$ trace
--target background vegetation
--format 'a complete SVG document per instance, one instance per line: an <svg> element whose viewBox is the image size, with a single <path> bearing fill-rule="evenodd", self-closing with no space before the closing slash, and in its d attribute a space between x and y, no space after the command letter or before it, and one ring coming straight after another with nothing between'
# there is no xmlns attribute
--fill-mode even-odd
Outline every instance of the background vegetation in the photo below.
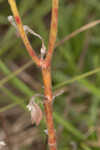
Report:
<svg viewBox="0 0 100 150"><path fill-rule="evenodd" d="M99 25L96 26L79 34L68 41L67 41L56 47L53 58L52 65L52 80L54 92L59 92L60 89L64 88L65 90L64 94L56 98L54 102L54 118L57 135L58 147L59 150L100 150L100 112L99 108L100 104L100 73L98 68L98 73L93 75L86 78L76 78L75 82L73 82L75 77L90 71L100 66L100 34L100 29ZM45 127L45 118L41 123L39 127L34 126L34 129L31 124L30 115L27 111L26 106L30 98L36 93L43 93L43 88L41 78L40 70L34 65L26 51L21 39L22 38L17 37L15 29L8 22L7 18L11 13L10 8L7 1L0 0L0 116L1 120L0 129L0 139L7 140L8 144L6 147L7 148L15 150L30 149L46 149L47 145L47 137L44 132ZM75 30L88 23L99 19L100 11L100 4L99 0L93 0L89 1L85 0L60 0L58 31L57 42L64 38L67 35L71 33ZM40 34L44 39L47 46L49 32L51 9L51 0L31 0L31 2L26 0L16 0L17 4L24 24L29 26L36 32ZM30 42L39 55L39 50L41 46L41 41L37 38L31 35L28 35ZM43 100L37 99L38 103Z"/></svg>

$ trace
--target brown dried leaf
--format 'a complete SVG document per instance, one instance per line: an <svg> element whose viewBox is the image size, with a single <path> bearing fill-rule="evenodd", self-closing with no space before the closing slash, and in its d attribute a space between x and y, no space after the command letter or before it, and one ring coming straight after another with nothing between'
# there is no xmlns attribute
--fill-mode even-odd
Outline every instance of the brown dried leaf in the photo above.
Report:
<svg viewBox="0 0 100 150"><path fill-rule="evenodd" d="M36 123L37 127L39 125L41 120L42 120L43 114L41 110L41 109L38 104L36 104L32 99L27 107L29 110L30 112L31 110L31 116L32 124L35 123Z"/></svg>
<svg viewBox="0 0 100 150"><path fill-rule="evenodd" d="M41 110L39 106L37 105L39 104L34 103L33 105L34 109L32 109L31 114L32 124L35 123L36 123L37 127L39 125L41 120L42 120L43 115Z"/></svg>

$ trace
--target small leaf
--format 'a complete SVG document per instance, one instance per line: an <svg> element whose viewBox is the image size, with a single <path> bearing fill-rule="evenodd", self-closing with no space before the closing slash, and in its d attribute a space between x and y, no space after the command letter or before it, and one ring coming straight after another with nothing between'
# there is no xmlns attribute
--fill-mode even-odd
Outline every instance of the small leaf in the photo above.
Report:
<svg viewBox="0 0 100 150"><path fill-rule="evenodd" d="M41 109L38 104L35 103L33 99L31 99L29 105L28 103L27 107L31 113L31 116L32 124L35 123L36 123L37 127L39 125L41 120L42 120L43 116L43 114L41 110Z"/></svg>
<svg viewBox="0 0 100 150"><path fill-rule="evenodd" d="M39 106L37 106L39 105L35 103L33 104L34 106L33 105L34 109L32 109L31 114L32 124L35 123L37 124L35 125L39 125L41 120L42 120L42 116L43 116L42 112Z"/></svg>

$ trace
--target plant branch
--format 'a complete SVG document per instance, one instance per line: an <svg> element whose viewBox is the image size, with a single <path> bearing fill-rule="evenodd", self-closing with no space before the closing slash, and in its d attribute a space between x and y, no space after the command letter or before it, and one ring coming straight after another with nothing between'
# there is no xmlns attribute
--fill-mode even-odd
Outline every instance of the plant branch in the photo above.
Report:
<svg viewBox="0 0 100 150"><path fill-rule="evenodd" d="M52 0L52 13L51 20L50 33L49 37L48 50L46 60L48 63L46 64L49 64L51 60L53 52L56 39L57 33L58 18L58 6L59 0Z"/></svg>
<svg viewBox="0 0 100 150"><path fill-rule="evenodd" d="M52 99L53 101L52 87L51 70L51 60L53 53L55 43L56 39L57 32L58 18L58 4L59 0L52 0L52 13L51 22L50 31L48 47L48 51L46 56L45 63L46 67L44 68L43 66L42 71L42 73L44 85L44 93L45 97L44 104L46 119L48 132L48 143L50 150L55 150L57 149L56 144L56 138L54 126L53 119L53 114Z"/></svg>
<svg viewBox="0 0 100 150"><path fill-rule="evenodd" d="M29 54L32 58L35 63L39 66L41 65L41 62L37 56L35 52L31 46L26 34L23 27L21 19L19 15L18 9L17 9L16 5L15 0L8 0L10 6L15 19L18 29L20 35L24 43Z"/></svg>

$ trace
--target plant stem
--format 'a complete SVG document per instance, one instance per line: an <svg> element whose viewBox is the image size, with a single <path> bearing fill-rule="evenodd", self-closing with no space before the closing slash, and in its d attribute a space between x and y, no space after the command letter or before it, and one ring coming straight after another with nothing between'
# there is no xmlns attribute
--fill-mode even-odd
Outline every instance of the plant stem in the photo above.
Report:
<svg viewBox="0 0 100 150"><path fill-rule="evenodd" d="M53 119L53 115L52 100L53 100L52 93L52 88L51 71L51 59L53 54L56 38L57 34L58 18L58 6L59 0L52 0L52 13L51 20L50 33L49 37L48 50L45 61L45 66L47 67L43 68L42 69L42 73L44 84L44 92L45 96L44 105L46 117L47 126L48 130L48 141L49 149L51 150L55 150L57 149L56 144L56 138L54 126Z"/></svg>
<svg viewBox="0 0 100 150"><path fill-rule="evenodd" d="M45 96L44 105L45 110L46 120L48 132L48 143L50 150L56 150L56 138L54 126L53 119L53 115L52 100L52 95L51 80L51 73L50 68L45 68L47 69L42 69L42 73L44 84L44 90L45 94L44 92Z"/></svg>
<svg viewBox="0 0 100 150"><path fill-rule="evenodd" d="M55 43L56 39L57 32L58 16L58 4L59 0L52 0L52 15L51 19L50 34L49 38L48 51L46 57L46 59L44 60L39 59L35 53L35 52L32 48L25 32L23 26L21 22L21 19L18 12L16 5L15 0L8 0L9 4L10 4L11 8L12 11L18 28L21 38L22 38L28 52L32 58L36 65L41 67L42 71L43 80L44 84L44 91L45 97L44 102L44 106L46 118L47 127L48 131L48 145L50 150L56 150L56 139L54 125L53 120L53 116L52 99L52 93L51 76L51 60L53 53Z"/></svg>
<svg viewBox="0 0 100 150"><path fill-rule="evenodd" d="M10 6L15 19L18 29L20 35L22 39L29 54L32 58L35 63L39 66L41 65L41 61L40 60L37 56L33 48L32 48L30 43L24 30L20 16L18 10L16 6L15 0L8 0Z"/></svg>
<svg viewBox="0 0 100 150"><path fill-rule="evenodd" d="M47 57L46 58L47 64L49 64L51 60L54 48L57 34L58 19L58 10L59 0L52 0L52 13L51 20L50 33L49 37L48 50Z"/></svg>

